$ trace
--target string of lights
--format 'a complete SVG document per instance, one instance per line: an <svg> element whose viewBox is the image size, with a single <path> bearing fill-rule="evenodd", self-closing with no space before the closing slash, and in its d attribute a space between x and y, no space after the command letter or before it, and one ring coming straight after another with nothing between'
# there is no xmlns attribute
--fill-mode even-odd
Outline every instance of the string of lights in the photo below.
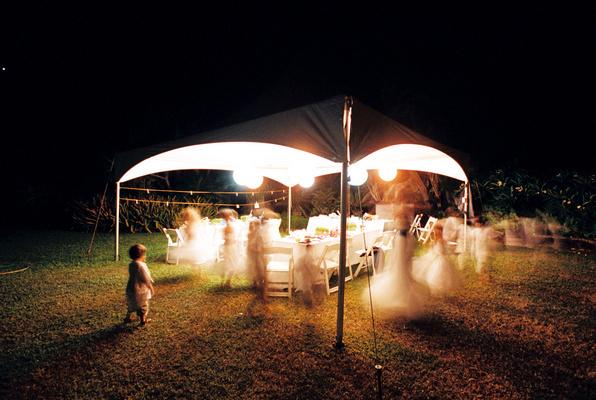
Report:
<svg viewBox="0 0 596 400"><path fill-rule="evenodd" d="M140 202L153 203L159 203L169 205L182 205L205 206L216 206L237 207L252 206L256 203L252 202L248 203L206 203L188 202L178 201L156 200L147 199L125 198L121 198L122 201L133 202L137 204ZM281 200L285 200L288 198L285 196L273 199L265 200L260 201L261 204L273 203L277 202Z"/></svg>
<svg viewBox="0 0 596 400"><path fill-rule="evenodd" d="M147 193L154 192L158 192L181 193L193 195L196 194L221 194L228 195L253 194L251 195L262 194L287 193L287 190L280 189L276 190L269 190L256 192L254 191L233 191L229 192L217 191L206 191L184 190L186 191L178 190L156 189L143 188L125 187L119 188L122 190L127 189L125 190L143 191Z"/></svg>

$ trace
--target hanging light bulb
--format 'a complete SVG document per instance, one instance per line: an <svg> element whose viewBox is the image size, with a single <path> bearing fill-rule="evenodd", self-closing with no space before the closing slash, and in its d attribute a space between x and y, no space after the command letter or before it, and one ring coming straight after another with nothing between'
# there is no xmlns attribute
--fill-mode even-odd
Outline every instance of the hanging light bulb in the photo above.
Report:
<svg viewBox="0 0 596 400"><path fill-rule="evenodd" d="M313 185L315 180L314 176L305 176L301 178L299 182L299 185L305 188L307 188Z"/></svg>
<svg viewBox="0 0 596 400"><path fill-rule="evenodd" d="M307 188L311 186L314 182L314 178L316 174L316 170L313 166L305 165L299 162L292 162L288 167L288 177L289 175L290 186L297 184L303 187Z"/></svg>
<svg viewBox="0 0 596 400"><path fill-rule="evenodd" d="M244 185L251 189L255 189L259 187L263 182L263 176L253 171L252 170L247 179Z"/></svg>
<svg viewBox="0 0 596 400"><path fill-rule="evenodd" d="M233 178L236 183L240 185L245 185L246 179L246 175L245 170L241 169L242 170L235 170L233 173Z"/></svg>
<svg viewBox="0 0 596 400"><path fill-rule="evenodd" d="M359 167L355 165L351 165L348 170L348 177L349 177L348 181L350 185L354 186L358 186L364 184L368 178L368 174L367 170Z"/></svg>
<svg viewBox="0 0 596 400"><path fill-rule="evenodd" d="M396 177L397 173L397 169L389 167L383 167L378 170L379 175L383 181L390 181L394 179Z"/></svg>
<svg viewBox="0 0 596 400"><path fill-rule="evenodd" d="M255 202L254 208L257 209L259 208L259 203L257 202Z"/></svg>

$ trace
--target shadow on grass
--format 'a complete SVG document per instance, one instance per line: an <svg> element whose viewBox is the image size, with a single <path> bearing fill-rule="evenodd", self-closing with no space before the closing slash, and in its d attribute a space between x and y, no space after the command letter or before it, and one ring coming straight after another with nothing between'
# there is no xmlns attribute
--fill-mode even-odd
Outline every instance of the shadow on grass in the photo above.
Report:
<svg viewBox="0 0 596 400"><path fill-rule="evenodd" d="M41 371L55 371L59 370L70 371L67 365L76 364L76 360L86 357L82 355L89 352L97 346L111 346L124 340L132 334L145 328L140 326L136 320L132 323L126 324L122 322L84 334L77 335L61 340L51 341L38 346L34 346L24 349L13 355L3 354L0 358L0 362L3 379L2 385L0 385L0 397L7 393L11 393L11 388L17 384L21 387L27 387L27 381L34 382ZM36 385L32 383L32 387Z"/></svg>
<svg viewBox="0 0 596 400"><path fill-rule="evenodd" d="M189 274L184 274L186 275L172 276L163 277L156 279L155 278L154 284L159 286L174 285L188 282L192 280L194 278Z"/></svg>
<svg viewBox="0 0 596 400"><path fill-rule="evenodd" d="M430 314L418 320L409 322L405 325L395 326L395 329L411 330L417 337L417 341L424 344L429 351L439 357L449 354L450 363L459 362L461 369L479 371L486 376L499 376L515 385L521 393L531 398L553 399L558 398L591 399L596 393L594 381L578 372L573 352L567 352L563 349L550 349L548 345L538 337L524 339L513 334L499 335L489 332L484 328L473 329L437 314Z"/></svg>

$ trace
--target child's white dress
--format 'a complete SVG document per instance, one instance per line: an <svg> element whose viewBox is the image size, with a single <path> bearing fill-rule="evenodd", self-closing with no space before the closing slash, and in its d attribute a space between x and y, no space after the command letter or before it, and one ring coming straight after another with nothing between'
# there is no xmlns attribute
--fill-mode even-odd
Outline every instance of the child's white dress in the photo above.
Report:
<svg viewBox="0 0 596 400"><path fill-rule="evenodd" d="M428 253L415 259L413 263L413 276L415 280L428 286L433 293L448 292L459 288L462 284L462 279L454 264L450 258L446 253L444 245L442 241L437 241Z"/></svg>

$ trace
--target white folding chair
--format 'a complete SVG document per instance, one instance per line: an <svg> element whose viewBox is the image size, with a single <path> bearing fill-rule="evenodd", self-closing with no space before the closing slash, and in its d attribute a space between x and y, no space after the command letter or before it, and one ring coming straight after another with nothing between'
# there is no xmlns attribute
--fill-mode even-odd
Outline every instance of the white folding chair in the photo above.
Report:
<svg viewBox="0 0 596 400"><path fill-rule="evenodd" d="M338 286L331 287L330 281L334 274L339 275L339 262L340 242L332 244L326 245L317 264L318 270L323 274L325 281L327 294L329 295L334 292L338 291ZM348 262L349 258L346 253L346 266L349 272L349 276L344 277L346 282L353 279L352 269Z"/></svg>
<svg viewBox="0 0 596 400"><path fill-rule="evenodd" d="M394 230L383 232L382 237L380 248L378 249L382 251L382 256L378 262L379 271L384 271L387 265L391 265L391 258L393 254L393 246L396 233L397 232Z"/></svg>
<svg viewBox="0 0 596 400"><path fill-rule="evenodd" d="M374 250L379 248L382 244L383 240L383 235L381 232L373 241L368 248L362 249L357 250L356 252L361 258L357 268L354 274L356 278L363 269L367 269L369 265L373 268L375 260L375 255ZM374 275L374 267L373 270Z"/></svg>
<svg viewBox="0 0 596 400"><path fill-rule="evenodd" d="M178 265L180 256L180 249L184 243L180 230L178 229L163 228L163 231L167 238L168 244L167 242L166 259L166 263L174 264L170 260L170 248L176 248L176 260L175 264Z"/></svg>
<svg viewBox="0 0 596 400"><path fill-rule="evenodd" d="M383 255L378 262L382 260L384 264L387 262L393 245L393 239L395 236L395 231L391 230L392 231L386 231L379 234L368 248L359 250L356 253L360 255L361 259L355 272L353 277L357 277L360 272L364 269L367 269L369 265L375 275L377 271L374 267L377 262L377 257L379 257L379 251L383 251Z"/></svg>
<svg viewBox="0 0 596 400"><path fill-rule="evenodd" d="M421 219L423 214L417 214L414 219L410 227L410 233L417 236L417 238L419 234L419 230L421 227Z"/></svg>
<svg viewBox="0 0 596 400"><path fill-rule="evenodd" d="M292 297L294 276L294 266L293 249L290 247L282 247L274 246L269 249L269 255L270 259L267 265L267 274L268 284L267 295L274 297Z"/></svg>
<svg viewBox="0 0 596 400"><path fill-rule="evenodd" d="M430 216L429 217L424 228L419 228L418 231L419 232L418 239L424 243L428 243L427 242L429 239L434 238L434 227L438 220L437 218Z"/></svg>

